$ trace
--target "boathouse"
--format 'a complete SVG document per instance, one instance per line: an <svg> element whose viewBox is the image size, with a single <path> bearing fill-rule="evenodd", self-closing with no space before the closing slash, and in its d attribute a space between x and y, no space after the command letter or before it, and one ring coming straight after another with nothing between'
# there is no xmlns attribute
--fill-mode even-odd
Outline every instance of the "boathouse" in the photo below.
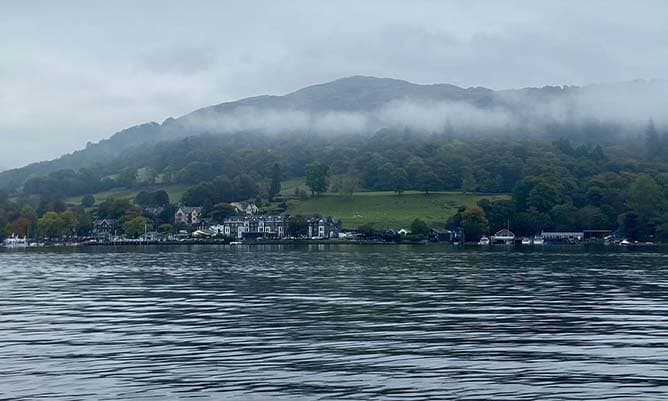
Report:
<svg viewBox="0 0 668 401"><path fill-rule="evenodd" d="M500 230L494 234L491 238L491 244L497 244L512 245L514 242L516 237L515 234L508 229L504 228L505 229Z"/></svg>
<svg viewBox="0 0 668 401"><path fill-rule="evenodd" d="M544 230L541 234L545 241L555 243L573 243L582 241L584 238L584 232L545 232Z"/></svg>

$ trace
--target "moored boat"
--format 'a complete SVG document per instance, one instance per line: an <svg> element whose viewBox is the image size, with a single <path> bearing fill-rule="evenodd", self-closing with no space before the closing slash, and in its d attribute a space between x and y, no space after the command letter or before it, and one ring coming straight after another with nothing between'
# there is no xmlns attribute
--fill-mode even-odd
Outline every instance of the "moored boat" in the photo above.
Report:
<svg viewBox="0 0 668 401"><path fill-rule="evenodd" d="M485 246L489 245L490 243L490 241L488 237L487 236L483 236L478 242L478 245Z"/></svg>
<svg viewBox="0 0 668 401"><path fill-rule="evenodd" d="M28 243L26 237L21 238L16 235L17 234L13 234L8 238L3 241L4 248L5 247L10 249L21 248L26 248L28 247Z"/></svg>

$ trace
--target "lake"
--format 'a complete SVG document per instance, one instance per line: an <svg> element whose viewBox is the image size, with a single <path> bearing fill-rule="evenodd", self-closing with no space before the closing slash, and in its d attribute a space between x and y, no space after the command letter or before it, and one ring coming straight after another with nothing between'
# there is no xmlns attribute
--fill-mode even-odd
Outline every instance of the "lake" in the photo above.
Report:
<svg viewBox="0 0 668 401"><path fill-rule="evenodd" d="M668 399L668 253L556 251L525 252L462 250L433 246L319 246L299 246L132 248L92 248L84 250L0 252L0 399L127 400L205 399L292 400L336 399L589 400L637 400Z"/></svg>

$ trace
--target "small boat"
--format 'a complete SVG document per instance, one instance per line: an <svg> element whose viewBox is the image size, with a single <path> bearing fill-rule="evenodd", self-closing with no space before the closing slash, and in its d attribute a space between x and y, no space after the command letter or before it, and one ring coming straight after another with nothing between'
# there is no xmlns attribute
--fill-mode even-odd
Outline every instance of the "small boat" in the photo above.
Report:
<svg viewBox="0 0 668 401"><path fill-rule="evenodd" d="M533 237L532 244L534 245L544 245L544 237L540 235L537 235Z"/></svg>
<svg viewBox="0 0 668 401"><path fill-rule="evenodd" d="M26 248L28 247L28 243L26 237L21 238L16 235L17 234L12 234L11 236L3 241L3 245L7 248L13 249L20 248Z"/></svg>
<svg viewBox="0 0 668 401"><path fill-rule="evenodd" d="M488 237L487 236L483 236L478 242L478 245L485 246L489 245L490 241Z"/></svg>
<svg viewBox="0 0 668 401"><path fill-rule="evenodd" d="M624 239L618 244L621 246L627 246L631 245L631 242L626 239Z"/></svg>
<svg viewBox="0 0 668 401"><path fill-rule="evenodd" d="M232 245L241 245L244 243L241 241L233 241L228 244Z"/></svg>
<svg viewBox="0 0 668 401"><path fill-rule="evenodd" d="M523 237L521 241L521 244L524 246L528 246L532 244L532 240L527 237Z"/></svg>

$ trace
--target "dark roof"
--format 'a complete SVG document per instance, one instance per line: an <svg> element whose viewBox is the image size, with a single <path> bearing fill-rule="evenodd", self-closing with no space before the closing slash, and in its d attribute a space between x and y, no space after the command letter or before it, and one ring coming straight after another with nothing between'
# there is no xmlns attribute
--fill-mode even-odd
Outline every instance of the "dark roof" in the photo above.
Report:
<svg viewBox="0 0 668 401"><path fill-rule="evenodd" d="M232 216L225 218L223 222L235 222L256 221L283 221L284 217L280 215L245 215L243 216Z"/></svg>
<svg viewBox="0 0 668 401"><path fill-rule="evenodd" d="M96 219L98 220L94 220L93 224L96 225L102 224L105 222L108 224L114 224L118 221L115 219Z"/></svg>
<svg viewBox="0 0 668 401"><path fill-rule="evenodd" d="M188 214L193 212L193 211L197 210L198 212L202 210L202 207L195 207L187 206L183 206L179 208L179 209Z"/></svg>

